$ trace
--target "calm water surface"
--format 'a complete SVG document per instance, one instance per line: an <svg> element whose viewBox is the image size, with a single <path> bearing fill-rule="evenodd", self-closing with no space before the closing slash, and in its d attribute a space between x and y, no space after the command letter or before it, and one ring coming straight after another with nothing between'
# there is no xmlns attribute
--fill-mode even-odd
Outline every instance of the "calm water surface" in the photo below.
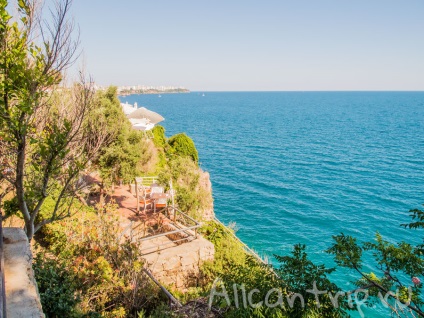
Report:
<svg viewBox="0 0 424 318"><path fill-rule="evenodd" d="M363 239L370 238L377 230L386 238L394 241L405 240L419 242L418 232L403 229L398 225L409 221L408 210L424 204L424 92L223 92L219 93L196 93L173 95L133 95L121 98L123 102L137 103L162 114L166 119L163 124L168 136L184 131L193 138L199 151L202 168L210 172L213 185L216 216L225 223L236 222L239 237L262 255L288 254L295 243L307 243L309 255L314 261L332 265L331 257L323 252L331 243L331 236L343 232ZM340 272L335 279L343 286L349 273ZM370 310L366 317L386 317L380 310Z"/></svg>

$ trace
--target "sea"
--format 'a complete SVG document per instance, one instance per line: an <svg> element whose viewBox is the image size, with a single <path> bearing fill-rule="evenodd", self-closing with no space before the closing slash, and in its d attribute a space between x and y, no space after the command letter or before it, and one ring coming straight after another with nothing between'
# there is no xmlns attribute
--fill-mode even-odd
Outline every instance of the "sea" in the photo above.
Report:
<svg viewBox="0 0 424 318"><path fill-rule="evenodd" d="M306 244L308 256L316 263L334 267L333 258L324 251L332 245L332 236L342 233L355 236L360 242L373 240L377 232L390 242L407 241L413 243L422 243L423 232L404 229L399 225L410 222L409 209L422 207L424 200L424 92L193 92L185 94L133 95L121 97L122 102L135 103L157 112L165 117L164 126L168 137L181 132L188 134L194 141L198 150L202 169L210 173L213 189L215 215L224 223L234 225L238 237L262 256L278 267L274 255L289 255L295 243ZM348 291L356 274L338 269L332 276L338 285ZM365 317L388 317L388 311L378 305L364 310ZM366 256L364 271L377 271L372 265L371 256Z"/></svg>

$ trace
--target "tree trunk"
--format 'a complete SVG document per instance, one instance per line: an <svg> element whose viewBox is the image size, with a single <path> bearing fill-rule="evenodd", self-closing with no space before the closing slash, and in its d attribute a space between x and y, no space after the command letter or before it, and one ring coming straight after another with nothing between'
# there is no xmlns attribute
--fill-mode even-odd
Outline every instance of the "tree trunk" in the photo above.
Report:
<svg viewBox="0 0 424 318"><path fill-rule="evenodd" d="M17 147L18 152L17 156L16 177L16 194L19 208L23 216L25 222L25 226L26 234L29 240L31 240L34 234L34 226L31 221L31 216L26 202L25 195L24 182L25 166L26 144L26 139L24 135Z"/></svg>

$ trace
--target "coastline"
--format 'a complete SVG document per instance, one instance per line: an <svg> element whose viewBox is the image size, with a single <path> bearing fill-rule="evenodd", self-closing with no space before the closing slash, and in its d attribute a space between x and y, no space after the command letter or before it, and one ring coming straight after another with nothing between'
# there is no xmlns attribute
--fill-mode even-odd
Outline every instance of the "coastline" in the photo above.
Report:
<svg viewBox="0 0 424 318"><path fill-rule="evenodd" d="M122 91L118 93L118 97L124 96L135 95L152 95L159 94L157 95L166 94L185 94L190 93L190 91L185 89L183 90L170 91L152 90L148 90L144 91L140 90Z"/></svg>

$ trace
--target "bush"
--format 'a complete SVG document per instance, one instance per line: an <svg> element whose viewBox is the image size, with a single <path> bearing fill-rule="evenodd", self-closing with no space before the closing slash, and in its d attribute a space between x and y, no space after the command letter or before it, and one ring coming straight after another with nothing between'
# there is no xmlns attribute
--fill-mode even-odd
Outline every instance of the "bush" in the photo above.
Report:
<svg viewBox="0 0 424 318"><path fill-rule="evenodd" d="M157 125L152 129L153 136L153 140L156 147L160 148L164 148L166 144L165 130L163 126Z"/></svg>
<svg viewBox="0 0 424 318"><path fill-rule="evenodd" d="M135 233L128 231L123 233L115 205L109 204L103 206L98 206L96 211L85 210L70 218L47 226L44 230L42 243L47 247L47 252L51 256L51 260L40 257L39 267L45 271L36 271L36 280L51 288L45 298L53 313L56 308L52 306L64 288L70 289L67 297L76 291L81 295L78 307L82 314L91 316L96 315L103 317L131 317L147 307L154 307L160 302L157 289L143 272L143 261L140 254L140 244L133 240ZM46 275L54 262L58 269L52 270L53 282L59 281L51 285ZM75 303L65 303L62 307L71 308ZM73 281L72 285L67 284L66 277L71 277ZM57 317L70 317L65 314ZM65 280L61 284L59 279Z"/></svg>
<svg viewBox="0 0 424 318"><path fill-rule="evenodd" d="M211 204L212 198L210 191L208 191L200 184L200 169L192 160L186 157L174 157L169 160L166 168L159 173L159 182L162 184L168 184L169 180L173 179L173 186L176 191L176 195L175 199L179 209L195 218L201 218L204 210L208 208Z"/></svg>
<svg viewBox="0 0 424 318"><path fill-rule="evenodd" d="M143 133L139 131L135 131L123 111L116 93L116 87L109 87L105 92L97 91L93 105L94 108L89 115L95 118L97 125L93 127L89 127L89 131L94 130L101 129L106 138L104 145L99 151L100 153L99 159L92 163L99 166L103 183L108 186L115 182L121 181L128 182L132 181L135 176L139 174L139 164L145 156L146 144L145 139L143 139Z"/></svg>
<svg viewBox="0 0 424 318"><path fill-rule="evenodd" d="M215 278L219 277L227 291L232 291L234 285L243 286L246 292L257 289L253 297L253 303L263 301L269 291L275 288L281 291L284 307L278 306L274 308L263 305L255 308L251 307L237 306L237 302L241 304L240 293L238 297L234 292L229 292L230 307L223 297L215 297L213 304L216 307L226 308L225 317L231 318L242 317L270 317L274 318L291 317L346 317L348 308L346 298L339 299L339 308L332 307L331 299L326 295L320 295L320 307L316 307L314 295L305 290L313 286L311 284L315 281L320 290L328 290L334 295L341 290L326 277L334 270L321 265L316 265L308 259L304 245L295 245L291 256L275 256L280 264L279 268L264 264L254 257L246 253L241 243L226 229L220 224L212 221L205 223L199 232L215 245L215 258L213 262L206 262L201 268L203 288L207 292ZM301 306L299 301L295 302L293 306L288 306L287 296L291 297L292 293L299 293L305 300L305 307ZM277 293L272 293L269 299L269 304L274 304L279 301ZM217 284L217 291L222 290Z"/></svg>
<svg viewBox="0 0 424 318"><path fill-rule="evenodd" d="M11 216L16 215L21 218L21 214L17 212L19 212L19 207L17 198L16 196L12 198L12 199L4 201L3 206L4 210L4 214L3 219L5 219Z"/></svg>
<svg viewBox="0 0 424 318"><path fill-rule="evenodd" d="M168 143L170 147L169 152L170 154L174 154L178 156L187 157L191 158L194 162L198 163L198 152L192 139L185 134L184 133L180 133L180 134L175 135L169 139Z"/></svg>
<svg viewBox="0 0 424 318"><path fill-rule="evenodd" d="M49 258L43 253L39 253L35 258L33 266L36 279L40 295L43 311L47 318L52 317L79 317L75 309L80 300L76 293L76 288L72 274L68 272L64 265L61 264L55 260Z"/></svg>
<svg viewBox="0 0 424 318"><path fill-rule="evenodd" d="M247 255L241 244L222 225L214 221L208 221L210 222L205 222L199 231L205 238L214 244L215 250L214 261L204 263L201 269L203 276L203 284L210 285L215 278L224 274L225 274L230 266L239 265L244 265Z"/></svg>

